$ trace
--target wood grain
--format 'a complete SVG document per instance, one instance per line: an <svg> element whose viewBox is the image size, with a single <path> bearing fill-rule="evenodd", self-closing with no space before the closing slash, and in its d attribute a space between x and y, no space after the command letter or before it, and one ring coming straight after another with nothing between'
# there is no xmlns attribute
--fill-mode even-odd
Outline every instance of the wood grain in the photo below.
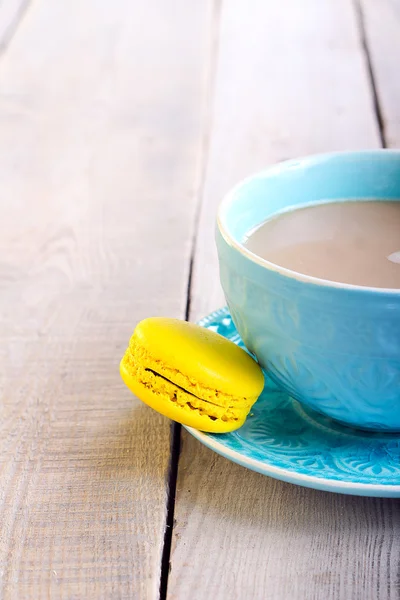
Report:
<svg viewBox="0 0 400 600"><path fill-rule="evenodd" d="M118 364L136 321L150 314L184 315L202 135L203 58L208 42L208 11L206 3L188 4L182 0L139 2L98 0L59 2L40 0L31 5L1 61L0 86L0 191L2 214L0 222L0 358L1 362L0 479L0 596L1 600L157 598L166 509L166 479L169 457L169 423L133 398L119 379Z"/></svg>
<svg viewBox="0 0 400 600"><path fill-rule="evenodd" d="M398 67L400 52L400 0L360 0L364 24L366 31L366 38L370 52L372 66L378 93L378 99L382 113L384 135L388 147L395 148L400 147L400 80Z"/></svg>
<svg viewBox="0 0 400 600"><path fill-rule="evenodd" d="M185 432L178 477L174 535L168 593L169 600L237 599L268 600L370 600L399 598L398 560L400 524L396 501L339 496L297 487L264 477L232 464L203 447ZM221 197L236 180L272 162L313 152L380 146L368 75L353 4L346 0L287 2L253 0L245 5L238 0L223 3L221 17L218 61L209 156L207 165L196 250L191 317L196 319L222 304L213 238L215 211Z"/></svg>

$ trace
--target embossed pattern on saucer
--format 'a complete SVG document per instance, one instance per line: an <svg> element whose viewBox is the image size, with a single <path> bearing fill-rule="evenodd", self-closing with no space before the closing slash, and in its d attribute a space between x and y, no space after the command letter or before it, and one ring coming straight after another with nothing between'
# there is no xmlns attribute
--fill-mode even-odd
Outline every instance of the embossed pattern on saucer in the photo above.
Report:
<svg viewBox="0 0 400 600"><path fill-rule="evenodd" d="M229 434L208 434L189 428L190 433L205 445L234 462L263 474L296 484L317 489L349 494L382 497L400 497L400 435L365 432L349 428L300 405L267 378L264 392L253 408L251 414L242 428ZM200 322L202 326L211 329L243 346L227 307L211 314Z"/></svg>

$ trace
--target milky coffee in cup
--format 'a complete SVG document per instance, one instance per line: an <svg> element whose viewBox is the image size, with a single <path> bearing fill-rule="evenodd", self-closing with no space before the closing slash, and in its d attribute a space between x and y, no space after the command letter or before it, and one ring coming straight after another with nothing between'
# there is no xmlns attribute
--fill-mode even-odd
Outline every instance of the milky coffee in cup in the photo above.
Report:
<svg viewBox="0 0 400 600"><path fill-rule="evenodd" d="M266 221L249 233L244 242L247 249L262 258L274 264L299 273L334 282L372 287L400 289L400 201L364 200L355 201L351 200L318 204L312 206L296 208L280 214Z"/></svg>

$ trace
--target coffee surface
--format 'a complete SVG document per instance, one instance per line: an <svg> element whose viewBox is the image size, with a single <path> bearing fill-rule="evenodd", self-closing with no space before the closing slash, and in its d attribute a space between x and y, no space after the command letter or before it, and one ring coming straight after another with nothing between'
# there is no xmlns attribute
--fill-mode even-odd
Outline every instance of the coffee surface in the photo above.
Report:
<svg viewBox="0 0 400 600"><path fill-rule="evenodd" d="M264 222L247 236L244 245L253 253L277 265L303 274L336 282L364 286L400 289L400 201L363 201L359 200L321 204L292 210L281 214Z"/></svg>

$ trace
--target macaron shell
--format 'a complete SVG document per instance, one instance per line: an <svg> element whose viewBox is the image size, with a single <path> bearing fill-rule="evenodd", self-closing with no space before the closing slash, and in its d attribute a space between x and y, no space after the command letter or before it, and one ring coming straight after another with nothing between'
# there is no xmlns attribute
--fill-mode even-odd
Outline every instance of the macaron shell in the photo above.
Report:
<svg viewBox="0 0 400 600"><path fill-rule="evenodd" d="M259 397L264 385L264 376L258 363L242 349L218 334L194 324L174 319L155 317L146 319L137 325L132 339L145 348L155 357L172 368L178 370L190 379L208 388L213 388L238 398Z"/></svg>
<svg viewBox="0 0 400 600"><path fill-rule="evenodd" d="M146 386L128 372L126 368L126 365L122 359L120 366L120 371L122 379L127 386L136 396L153 409L167 417L182 424L197 429L201 431L217 433L225 433L236 430L243 425L247 415L247 411L244 412L234 421L211 420L207 415L201 415L198 411L187 409L171 401L170 395L158 391L156 387L150 388ZM191 396L187 393L189 402Z"/></svg>

